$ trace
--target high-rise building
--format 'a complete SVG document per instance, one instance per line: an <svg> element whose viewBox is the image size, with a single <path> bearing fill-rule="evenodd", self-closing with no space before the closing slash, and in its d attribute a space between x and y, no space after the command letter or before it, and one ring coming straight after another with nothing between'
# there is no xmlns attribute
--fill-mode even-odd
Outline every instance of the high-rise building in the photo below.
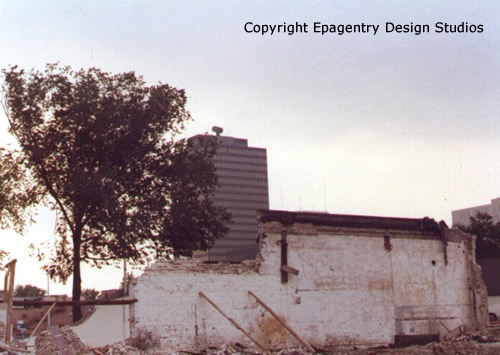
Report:
<svg viewBox="0 0 500 355"><path fill-rule="evenodd" d="M490 204L461 209L452 211L452 226L460 225L467 226L470 224L470 217L473 217L478 212L486 213L492 216L492 221L495 223L500 222L500 198L492 199Z"/></svg>
<svg viewBox="0 0 500 355"><path fill-rule="evenodd" d="M258 226L255 212L260 209L269 209L268 179L267 168L267 153L265 148L248 147L248 139L220 136L222 129L214 127L218 144L214 162L218 179L218 186L213 197L214 206L223 207L232 215L232 222L229 226L229 231L226 237L216 240L215 244L208 252L208 261L232 261L236 262L255 258L258 251Z"/></svg>

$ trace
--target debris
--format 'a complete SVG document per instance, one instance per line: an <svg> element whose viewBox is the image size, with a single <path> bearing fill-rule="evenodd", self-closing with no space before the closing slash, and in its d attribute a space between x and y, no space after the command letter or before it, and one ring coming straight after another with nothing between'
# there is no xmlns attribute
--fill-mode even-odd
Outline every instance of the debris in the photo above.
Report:
<svg viewBox="0 0 500 355"><path fill-rule="evenodd" d="M151 352L146 352L127 344L126 342L120 342L102 347L96 348L92 348L91 350L94 355L134 355L155 354Z"/></svg>
<svg viewBox="0 0 500 355"><path fill-rule="evenodd" d="M37 355L49 355L61 353L64 351L67 353L78 354L92 354L88 348L84 345L70 327L66 326L60 328L57 326L53 326L47 330L42 331L35 341Z"/></svg>
<svg viewBox="0 0 500 355"><path fill-rule="evenodd" d="M127 339L125 343L130 346L137 349L145 351L150 350L158 346L159 342L157 338L150 331L144 330L137 330L134 336ZM120 344L120 342L116 344Z"/></svg>
<svg viewBox="0 0 500 355"><path fill-rule="evenodd" d="M4 343L0 343L0 350L3 351L18 353L31 353L31 351L22 348L16 347L10 344L8 345Z"/></svg>

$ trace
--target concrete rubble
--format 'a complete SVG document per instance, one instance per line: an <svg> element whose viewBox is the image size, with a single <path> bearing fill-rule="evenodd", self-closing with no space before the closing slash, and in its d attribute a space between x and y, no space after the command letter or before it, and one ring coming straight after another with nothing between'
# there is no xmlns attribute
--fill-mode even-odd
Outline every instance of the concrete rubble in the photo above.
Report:
<svg viewBox="0 0 500 355"><path fill-rule="evenodd" d="M92 354L70 327L66 326L60 328L57 326L51 326L48 330L42 331L40 335L35 339L36 353L38 355L49 355L61 353L70 354Z"/></svg>
<svg viewBox="0 0 500 355"><path fill-rule="evenodd" d="M146 352L132 346L124 342L119 342L114 344L113 344L102 347L96 348L91 348L91 354L99 355L103 354L124 355L135 355L156 354L153 352Z"/></svg>
<svg viewBox="0 0 500 355"><path fill-rule="evenodd" d="M464 328L460 329L453 338L440 342L436 342L424 345L410 346L405 348L381 347L366 349L347 348L341 349L317 349L317 353L336 355L361 355L392 354L415 355L419 354L428 355L440 355L465 354L491 355L500 353L500 325L486 327L477 331L468 330ZM60 329L60 333L68 347L65 354L120 355L186 354L215 355L238 354L262 354L239 343L229 344L223 344L218 347L210 347L199 352L185 351L161 351L155 350L155 344L147 343L147 336L137 339L130 338L125 341L97 348L86 347L75 334L70 327L64 327ZM46 330L38 337L36 343L36 354L43 355L62 353L60 348L61 340L57 340L52 331ZM304 355L313 353L303 348L274 349L269 353L279 355ZM134 347L132 343L142 348Z"/></svg>
<svg viewBox="0 0 500 355"><path fill-rule="evenodd" d="M317 349L319 353L333 355L365 355L388 354L417 355L421 354L426 355L491 355L500 353L500 327L489 327L479 331L465 331L461 333L454 338L443 342L436 342L424 345L412 346L404 348L382 347L367 349L353 349L335 350ZM239 344L225 344L217 348L209 348L199 354L215 355L238 354L261 354L258 352L253 352ZM272 351L272 354L281 355L304 355L312 353L303 348L291 348Z"/></svg>

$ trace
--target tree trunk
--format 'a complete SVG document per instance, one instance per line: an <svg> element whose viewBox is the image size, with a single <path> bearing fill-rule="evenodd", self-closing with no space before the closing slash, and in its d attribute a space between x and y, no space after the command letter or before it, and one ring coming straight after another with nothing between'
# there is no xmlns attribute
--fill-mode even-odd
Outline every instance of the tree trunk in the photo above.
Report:
<svg viewBox="0 0 500 355"><path fill-rule="evenodd" d="M73 243L74 247L73 254L73 280L72 301L80 301L81 293L81 274L80 267L81 257L80 253L81 239L81 231L75 231L73 238ZM75 305L72 307L73 317L73 322L76 322L82 319L82 311L80 305Z"/></svg>

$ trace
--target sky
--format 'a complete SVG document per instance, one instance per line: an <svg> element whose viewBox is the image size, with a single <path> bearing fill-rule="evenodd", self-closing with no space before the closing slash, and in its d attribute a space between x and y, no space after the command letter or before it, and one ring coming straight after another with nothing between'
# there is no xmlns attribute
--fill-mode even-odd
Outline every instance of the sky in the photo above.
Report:
<svg viewBox="0 0 500 355"><path fill-rule="evenodd" d="M224 127L224 135L247 138L250 146L267 148L271 208L335 213L422 218L426 216L451 224L451 210L489 203L491 199L500 196L500 139L500 1L411 1L389 0L365 1L163 1L45 1L0 2L0 68L16 65L26 69L43 69L46 63L58 62L77 68L97 67L108 72L136 71L150 84L165 83L187 90L187 107L193 117L182 136L209 132L214 125ZM26 244L53 240L53 214L41 209L37 223L20 236L8 230L0 231L0 246L19 260L16 283L30 283L46 288L47 280L36 261L27 256ZM118 268L102 270L84 269L83 287L102 289L118 287L122 271ZM314 33L314 22L324 25L372 24L380 26L377 33ZM254 25L308 24L308 33L246 33L245 26L249 21ZM453 25L482 26L482 33L435 33L437 22ZM430 25L426 34L386 32L387 22L403 25ZM10 142L4 113L0 111L0 146ZM69 293L70 287L50 283L51 293Z"/></svg>

